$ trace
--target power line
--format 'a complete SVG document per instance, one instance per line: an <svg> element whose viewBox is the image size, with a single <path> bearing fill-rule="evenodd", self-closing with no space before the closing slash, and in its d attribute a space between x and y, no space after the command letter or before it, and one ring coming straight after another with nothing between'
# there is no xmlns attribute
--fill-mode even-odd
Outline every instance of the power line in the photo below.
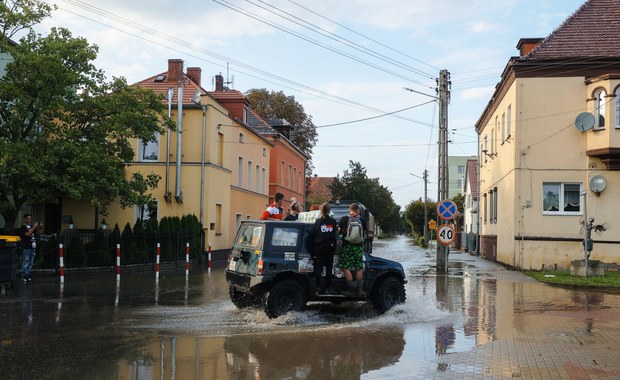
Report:
<svg viewBox="0 0 620 380"><path fill-rule="evenodd" d="M305 10L322 18L351 32L377 44L383 47L402 55L415 61L425 65L438 71L440 71L440 69L436 67L402 52L391 47L381 42L356 31L344 25L322 15L292 0L288 0L288 1Z"/></svg>
<svg viewBox="0 0 620 380"><path fill-rule="evenodd" d="M435 100L432 100L427 102L409 107L394 111L371 117L350 121L331 124L316 126L314 127L317 128L322 128L350 124L375 119L391 115L408 110L422 106L431 103L435 102Z"/></svg>
<svg viewBox="0 0 620 380"><path fill-rule="evenodd" d="M212 0L212 1L232 10L260 22L298 38L302 40L332 52L350 59L357 62L402 79L406 80L424 87L428 87L420 82L391 70L386 69L350 54L326 45L314 39L303 35L283 26L275 24L274 23L261 18L240 7L234 5L224 0Z"/></svg>
<svg viewBox="0 0 620 380"><path fill-rule="evenodd" d="M361 52L372 56L385 62L415 73L435 81L435 77L411 66L391 58L348 39L323 28L306 20L300 18L282 9L268 3L262 0L257 0L261 3L293 18L294 20L288 17L283 16L255 3L251 0L245 0L245 1L269 12L275 15L312 31L313 32L349 47Z"/></svg>
<svg viewBox="0 0 620 380"><path fill-rule="evenodd" d="M60 8L67 12L107 27L124 33L140 39L187 55L202 61L210 63L218 66L225 67L220 64L210 61L196 55L180 50L177 46L187 48L193 52L197 52L235 65L257 73L264 76L260 77L248 73L238 69L234 69L239 73L277 85L320 98L361 109L368 110L380 113L386 113L386 111L341 97L288 79L251 66L214 52L207 49L201 48L188 42L166 34L104 10L77 0L63 0L77 7L100 16L104 18L112 20L128 27L140 30L149 35L155 36L169 42L173 43L174 47L168 46L149 39L145 37L126 31L78 13L65 8ZM398 115L394 115L394 117L417 124L428 126L428 124L420 121ZM274 82L264 77L272 78L280 82ZM282 83L287 83L295 87L286 86Z"/></svg>

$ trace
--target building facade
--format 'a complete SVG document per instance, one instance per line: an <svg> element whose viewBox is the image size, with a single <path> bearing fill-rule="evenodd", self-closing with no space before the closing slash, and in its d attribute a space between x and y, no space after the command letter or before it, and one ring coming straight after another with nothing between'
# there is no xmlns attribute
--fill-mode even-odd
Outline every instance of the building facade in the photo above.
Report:
<svg viewBox="0 0 620 380"><path fill-rule="evenodd" d="M521 269L569 268L571 261L585 258L583 221L593 217L597 232L593 232L594 248L589 258L609 263L619 263L620 230L613 224L620 207L614 192L620 185L620 43L617 36L620 31L620 2L609 0L591 0L586 2L547 38L521 39L517 46L521 54L509 60L493 96L476 124L479 141L481 256Z"/></svg>

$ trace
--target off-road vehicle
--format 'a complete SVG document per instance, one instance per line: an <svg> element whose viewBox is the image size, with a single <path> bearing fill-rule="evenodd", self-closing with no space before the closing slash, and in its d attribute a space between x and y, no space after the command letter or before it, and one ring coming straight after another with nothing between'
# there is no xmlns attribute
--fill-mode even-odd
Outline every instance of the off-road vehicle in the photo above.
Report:
<svg viewBox="0 0 620 380"><path fill-rule="evenodd" d="M406 297L404 286L406 279L402 265L396 262L364 253L364 289L367 297L353 297L345 294L346 284L344 275L338 267L336 254L332 276L331 294L317 295L311 255L305 245L305 239L313 224L303 222L260 220L252 221L248 220L241 223L229 255L226 276L231 300L238 308L255 307L262 307L270 318L274 318L291 311L303 311L308 301L329 301L337 303L348 301L371 301L377 311L382 314L395 305L404 302Z"/></svg>

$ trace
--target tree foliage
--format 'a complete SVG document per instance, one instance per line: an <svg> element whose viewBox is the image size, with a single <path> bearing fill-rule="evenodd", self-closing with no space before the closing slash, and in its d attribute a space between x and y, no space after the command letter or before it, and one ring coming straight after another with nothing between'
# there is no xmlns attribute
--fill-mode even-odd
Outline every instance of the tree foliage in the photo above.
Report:
<svg viewBox="0 0 620 380"><path fill-rule="evenodd" d="M152 174L144 175L137 173L128 178L126 171L127 165L135 157L131 142L136 138L151 141L157 132L161 133L173 126L166 116L165 107L161 97L150 91L128 86L123 78L114 78L108 83L103 73L93 65L99 49L82 38L72 36L68 30L58 27L44 37L31 31L14 46L7 47L14 61L8 63L5 77L0 80L0 197L0 211L8 226L14 225L19 209L25 204L54 202L63 197L88 201L105 215L105 208L111 201L119 199L122 206L148 203L151 197L149 191L156 186L159 176Z"/></svg>
<svg viewBox="0 0 620 380"><path fill-rule="evenodd" d="M359 162L349 161L349 169L344 171L341 178L339 174L329 187L335 199L357 200L366 206L373 215L377 224L386 232L393 232L399 230L401 224L400 207L393 201L392 194L386 187L381 185L378 178L368 178L367 171Z"/></svg>
<svg viewBox="0 0 620 380"><path fill-rule="evenodd" d="M52 10L56 9L56 5L52 5L36 0L3 0L0 4L0 38L2 38L2 43L0 43L0 51L7 47L7 40L13 38L16 34L37 24L51 13Z"/></svg>
<svg viewBox="0 0 620 380"><path fill-rule="evenodd" d="M421 197L420 199L412 201L406 206L403 215L405 221L409 227L413 236L422 236L424 229L424 202ZM437 202L427 200L426 206L427 208L427 222L433 219L437 221Z"/></svg>
<svg viewBox="0 0 620 380"><path fill-rule="evenodd" d="M306 114L302 105L296 101L293 96L287 96L281 91L277 92L268 90L264 89L251 89L246 94L251 104L254 111L265 120L273 118L284 119L290 123L294 130L291 140L293 144L309 157L312 157L312 150L316 144L318 135L315 126L312 121L312 117Z"/></svg>

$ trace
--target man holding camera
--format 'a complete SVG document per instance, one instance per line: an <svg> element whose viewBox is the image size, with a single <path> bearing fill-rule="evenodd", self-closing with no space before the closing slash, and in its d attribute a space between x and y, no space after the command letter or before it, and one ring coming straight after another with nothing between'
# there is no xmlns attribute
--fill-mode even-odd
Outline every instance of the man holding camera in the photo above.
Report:
<svg viewBox="0 0 620 380"><path fill-rule="evenodd" d="M23 219L24 224L20 227L19 234L21 241L23 263L22 266L22 276L24 283L29 283L31 280L30 272L34 261L36 245L35 234L42 226L37 221L31 226L32 218L31 214L24 214Z"/></svg>

